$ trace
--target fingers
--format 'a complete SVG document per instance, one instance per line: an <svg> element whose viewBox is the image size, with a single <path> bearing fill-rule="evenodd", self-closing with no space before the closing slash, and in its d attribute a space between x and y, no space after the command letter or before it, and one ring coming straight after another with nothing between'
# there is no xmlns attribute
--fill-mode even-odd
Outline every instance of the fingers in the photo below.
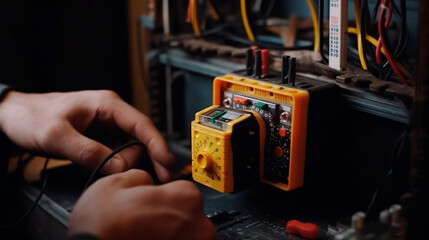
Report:
<svg viewBox="0 0 429 240"><path fill-rule="evenodd" d="M179 208L186 208L187 205L192 211L199 212L203 212L203 203L202 205L203 199L202 195L196 185L189 181L183 180L178 180L162 185L162 187L166 190L166 194L173 196L183 196L180 198L175 198L175 202Z"/></svg>
<svg viewBox="0 0 429 240"><path fill-rule="evenodd" d="M109 155L113 150L98 142L86 137L75 130L72 126L65 124L61 129L62 133L57 135L57 141L54 142L55 146L53 148L67 158L72 159L76 163L84 166L90 169L95 169L101 161ZM121 172L127 169L129 169L130 165L120 152L111 158L103 167L101 172L109 174Z"/></svg>
<svg viewBox="0 0 429 240"><path fill-rule="evenodd" d="M123 170L127 170L136 166L138 161L142 159L143 153L145 150L142 146L138 145L132 145L130 146L125 148L120 151L120 156L121 156L125 159L127 164L127 168ZM144 161L148 161L147 159L143 159ZM115 148L118 147L120 146L116 146Z"/></svg>
<svg viewBox="0 0 429 240"><path fill-rule="evenodd" d="M206 217L204 213L203 202L203 197L201 193L197 187L193 183L189 181L180 180L162 185L165 191L164 199L171 199L173 201L169 204L176 209L180 209L194 218L194 222L190 225L195 226L204 231L199 231L199 234L192 239L215 239L216 234L216 230L214 224ZM183 239L189 237L192 232L187 232L186 234L177 236L177 239Z"/></svg>
<svg viewBox="0 0 429 240"><path fill-rule="evenodd" d="M131 169L124 172L117 173L110 175L104 177L98 180L88 188L100 188L102 189L106 187L110 189L129 189L135 187L141 186L154 185L154 182L150 174L142 170L136 169Z"/></svg>
<svg viewBox="0 0 429 240"><path fill-rule="evenodd" d="M115 174L111 179L114 184L119 184L123 187L126 188L130 188L143 185L151 185L155 184L150 174L145 171L137 169L131 169L125 172Z"/></svg>
<svg viewBox="0 0 429 240"><path fill-rule="evenodd" d="M174 159L168 148L166 141L149 118L123 101L118 101L106 107L105 111L109 111L113 113L112 117L117 126L132 136L133 136L147 146L148 152L150 157L154 163L155 170L159 178L163 183L169 180L171 176L169 170L173 168L175 164Z"/></svg>
<svg viewBox="0 0 429 240"><path fill-rule="evenodd" d="M173 178L173 176L170 169L166 168L158 162L156 161L152 161L153 165L159 180L163 183L165 183L171 181Z"/></svg>

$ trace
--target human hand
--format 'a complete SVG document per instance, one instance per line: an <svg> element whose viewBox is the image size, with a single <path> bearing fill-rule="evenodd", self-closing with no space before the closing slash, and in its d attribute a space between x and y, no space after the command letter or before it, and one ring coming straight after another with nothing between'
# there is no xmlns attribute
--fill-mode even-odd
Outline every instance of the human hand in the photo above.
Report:
<svg viewBox="0 0 429 240"><path fill-rule="evenodd" d="M75 205L70 217L68 235L87 233L93 235L103 240L124 239L130 240L137 239L152 239L163 240L172 239L207 240L215 238L215 227L204 214L201 194L193 183L186 181L176 181L154 187L151 176L142 170L133 169L126 172L111 175L98 180L87 189Z"/></svg>
<svg viewBox="0 0 429 240"><path fill-rule="evenodd" d="M107 137L113 132L118 129L140 141L147 146L149 155L153 162L155 170L159 179L164 182L170 180L170 170L174 165L174 159L168 148L165 140L149 118L125 102L114 92L105 90L85 91L62 93L30 94L13 91L8 92L0 103L0 130L7 135L10 140L19 146L34 151L43 152L53 155L66 158L92 169L96 167L112 150L107 146L85 135L96 126L102 129L103 137ZM141 147L136 146L125 149L116 155L101 170L106 173L112 173L124 171L135 165L141 153Z"/></svg>

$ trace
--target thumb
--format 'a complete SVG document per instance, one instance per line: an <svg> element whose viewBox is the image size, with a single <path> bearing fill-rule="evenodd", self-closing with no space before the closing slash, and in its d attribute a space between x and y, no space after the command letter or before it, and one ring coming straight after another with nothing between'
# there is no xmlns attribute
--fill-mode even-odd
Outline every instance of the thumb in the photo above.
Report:
<svg viewBox="0 0 429 240"><path fill-rule="evenodd" d="M56 143L57 145L57 150L62 153L67 158L78 164L82 165L87 168L91 169L95 169L101 161L107 157L113 150L106 146L83 135L77 131L72 127L72 126L68 126L69 129L63 129L69 133L65 134L62 134ZM118 153L108 160L101 170L103 173L110 174L115 173L122 172L129 168L127 162L123 156Z"/></svg>

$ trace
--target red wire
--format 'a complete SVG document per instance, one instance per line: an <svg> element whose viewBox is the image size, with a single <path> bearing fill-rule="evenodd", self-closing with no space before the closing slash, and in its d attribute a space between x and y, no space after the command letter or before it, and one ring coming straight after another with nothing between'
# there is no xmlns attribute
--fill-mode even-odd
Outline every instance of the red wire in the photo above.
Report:
<svg viewBox="0 0 429 240"><path fill-rule="evenodd" d="M376 53L375 51L376 58L376 62L379 66L380 65L382 64L381 53L382 42L381 37L379 37L377 46L376 47Z"/></svg>
<svg viewBox="0 0 429 240"><path fill-rule="evenodd" d="M407 84L406 80L399 70L396 65L396 61L386 47L384 43L383 32L384 31L383 26L383 17L386 6L386 0L382 0L380 6L381 8L379 13L378 24L379 39L378 44L376 50L376 58L377 64L381 64L382 63L381 58L381 47L384 46L385 55L387 59L393 70L403 84ZM393 8L393 3L389 2L388 18L386 20L385 25L387 25L388 26L391 16ZM390 19L389 17L390 14Z"/></svg>
<svg viewBox="0 0 429 240"><path fill-rule="evenodd" d="M381 34L379 29L379 36L378 43L377 45L375 55L376 53L376 63L379 65L383 64L382 63L381 53L382 43ZM385 1L383 0L381 1L378 19L378 23L382 22L382 18L384 14L385 8Z"/></svg>
<svg viewBox="0 0 429 240"><path fill-rule="evenodd" d="M379 37L378 42L376 49L376 61L378 65L380 65L382 64L381 51L382 44L381 37ZM392 1L389 1L388 15L385 21L385 28L389 28L388 27L390 23L393 11L393 5ZM385 7L386 9L385 2L384 0L382 4L381 5L380 13L379 17L384 15Z"/></svg>
<svg viewBox="0 0 429 240"><path fill-rule="evenodd" d="M392 17L393 9L393 5L392 0L390 0L388 4L388 13L387 17L385 21L385 26L386 30L388 28Z"/></svg>

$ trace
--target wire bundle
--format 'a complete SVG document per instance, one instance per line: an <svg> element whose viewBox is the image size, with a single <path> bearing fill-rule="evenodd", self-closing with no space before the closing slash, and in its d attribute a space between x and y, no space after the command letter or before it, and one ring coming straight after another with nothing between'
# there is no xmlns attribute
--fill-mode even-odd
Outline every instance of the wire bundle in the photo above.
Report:
<svg viewBox="0 0 429 240"><path fill-rule="evenodd" d="M188 10L187 17L187 22L190 22L192 27L193 33L198 36L201 36L202 27L200 24L198 14L198 4L197 0L189 0L188 7L187 12ZM210 0L208 0L207 3L207 7L211 16L211 18L215 21L219 21L220 18L213 4Z"/></svg>
<svg viewBox="0 0 429 240"><path fill-rule="evenodd" d="M240 17L239 21L222 19L220 15L212 1L206 0L201 2L197 0L188 0L187 19L186 21L190 23L195 37L201 38L210 35L212 36L211 40L229 41L235 44L244 45L247 47L252 46L274 50L288 51L299 50L305 50L314 48L318 44L317 29L315 29L316 32L314 45L289 47L285 47L282 45L258 41L257 38L253 19L255 17L250 14L254 11L249 11L250 8L255 9L250 5L251 1L241 0L239 2ZM266 20L269 16L274 7L275 0L267 1L265 12L264 14L260 14L259 19L262 24L261 26L266 24ZM201 24L207 16L201 13L206 11L210 14L209 18L215 22L212 28L208 30ZM317 19L315 19L312 24L317 28ZM314 13L312 16L315 18L318 16ZM241 32L245 33L245 37L242 36ZM216 28L216 35L213 33Z"/></svg>
<svg viewBox="0 0 429 240"><path fill-rule="evenodd" d="M392 16L393 8L393 1L389 0L382 0L381 2L379 15L378 20L378 27L379 39L378 44L376 50L376 56L377 64L380 66L382 62L380 54L382 45L385 49L385 55L390 65L397 76L403 84L407 84L407 82L397 66L397 60L395 59L386 43L386 30L388 27ZM387 13L387 17L384 19L386 9L388 9Z"/></svg>
<svg viewBox="0 0 429 240"><path fill-rule="evenodd" d="M353 0L356 27L348 27L348 33L356 35L357 55L349 54L352 57L356 57L362 69L370 72L381 79L386 80L392 80L392 74L394 73L398 80L405 85L414 85L414 77L410 72L399 60L403 57L403 53L406 48L408 41L408 31L406 23L406 0L398 0L400 4L395 4L394 0L377 0L371 14L367 0ZM314 44L311 46L303 46L290 48L279 45L265 43L257 41L257 32L253 28L250 20L256 16L250 16L250 1L239 0L240 18L240 22L228 22L220 31L216 31L218 37L225 41L230 41L234 43L249 46L255 46L275 50L300 50L313 48L314 52L320 52L321 57L323 62L327 63L329 59L325 56L323 43L324 33L323 23L324 17L324 0L318 0L318 13L316 13L316 8L313 0L307 0L313 26L314 34ZM209 0L205 0L205 4L198 4L197 0L189 0L188 11L188 19L191 24L195 37L203 37L207 30L203 29L198 19L204 17L198 13L202 11L201 7L207 8L211 18L219 25L219 15L213 3ZM389 32L397 26L399 26L396 31L399 37L395 44L394 51L388 38ZM275 0L271 0L268 5L267 11L264 15L264 24L273 7ZM238 32L244 32L246 37L242 37ZM398 24L393 24L394 21L400 23Z"/></svg>
<svg viewBox="0 0 429 240"><path fill-rule="evenodd" d="M378 72L379 79L389 80L393 71L401 83L406 84L414 84L414 80L412 74L400 63L398 59L402 54L406 47L408 34L406 26L406 0L400 0L400 11L393 0L379 0L375 3L371 18L369 18L369 10L367 0L354 0L354 7L356 28L348 28L348 33L357 34L357 44L359 60L363 70L369 70L369 65L374 66L371 62L371 60L375 61L375 67L371 68ZM388 28L392 26L391 22L394 14L398 15L400 23L399 39L395 51L392 52L387 36ZM373 22L377 26L375 31L378 35L378 40L366 33ZM375 46L375 51L370 47L366 46L366 41ZM386 60L383 59L383 54Z"/></svg>

